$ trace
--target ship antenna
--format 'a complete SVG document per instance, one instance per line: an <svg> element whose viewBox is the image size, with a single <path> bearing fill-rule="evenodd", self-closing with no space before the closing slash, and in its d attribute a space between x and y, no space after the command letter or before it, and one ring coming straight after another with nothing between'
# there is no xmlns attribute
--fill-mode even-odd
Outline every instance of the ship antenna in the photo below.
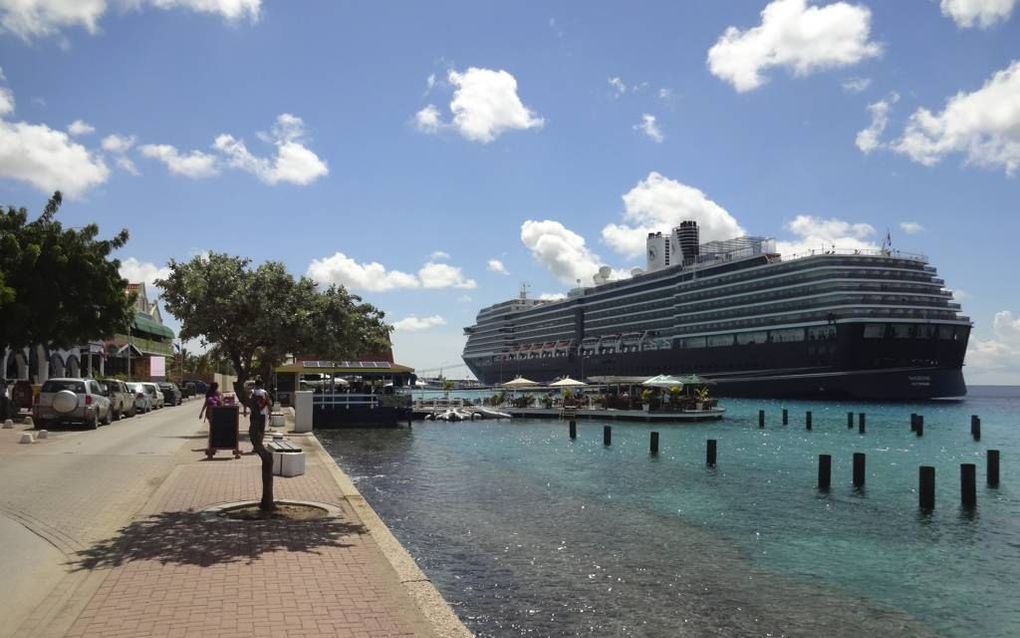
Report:
<svg viewBox="0 0 1020 638"><path fill-rule="evenodd" d="M520 300L526 300L528 292L530 285L526 282L522 282L520 289Z"/></svg>

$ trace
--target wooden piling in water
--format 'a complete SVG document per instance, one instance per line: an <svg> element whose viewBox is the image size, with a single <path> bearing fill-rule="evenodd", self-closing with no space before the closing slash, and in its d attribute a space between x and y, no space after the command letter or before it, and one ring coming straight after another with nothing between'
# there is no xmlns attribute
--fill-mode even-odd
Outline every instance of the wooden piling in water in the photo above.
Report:
<svg viewBox="0 0 1020 638"><path fill-rule="evenodd" d="M807 411L805 415L805 426L807 430L812 430L812 411Z"/></svg>
<svg viewBox="0 0 1020 638"><path fill-rule="evenodd" d="M863 487L865 483L865 474L866 460L865 453L853 453L853 461L852 482L854 487L859 488Z"/></svg>
<svg viewBox="0 0 1020 638"><path fill-rule="evenodd" d="M761 408L758 413L758 420L759 428L764 428L765 426L765 411Z"/></svg>
<svg viewBox="0 0 1020 638"><path fill-rule="evenodd" d="M916 413L911 413L910 418L910 429L912 433L916 431L918 416Z"/></svg>
<svg viewBox="0 0 1020 638"><path fill-rule="evenodd" d="M986 462L987 486L997 488L999 485L999 450L991 450L987 450Z"/></svg>
<svg viewBox="0 0 1020 638"><path fill-rule="evenodd" d="M654 431L650 433L650 454L657 455L659 451L659 433Z"/></svg>
<svg viewBox="0 0 1020 638"><path fill-rule="evenodd" d="M864 434L866 425L866 414L862 411L858 416L858 425L859 433Z"/></svg>
<svg viewBox="0 0 1020 638"><path fill-rule="evenodd" d="M831 455L827 454L819 454L818 473L818 489L824 491L829 491L831 484Z"/></svg>
<svg viewBox="0 0 1020 638"><path fill-rule="evenodd" d="M974 441L981 441L981 423L979 415L971 415L971 431L972 437Z"/></svg>
<svg viewBox="0 0 1020 638"><path fill-rule="evenodd" d="M572 419L569 422L569 436L571 440L576 439L577 433L576 420Z"/></svg>
<svg viewBox="0 0 1020 638"><path fill-rule="evenodd" d="M935 468L932 466L920 466L919 471L919 506L921 510L929 511L934 509L935 505Z"/></svg>
<svg viewBox="0 0 1020 638"><path fill-rule="evenodd" d="M961 495L961 505L966 509L972 509L976 507L976 465L972 463L965 463L960 465Z"/></svg>
<svg viewBox="0 0 1020 638"><path fill-rule="evenodd" d="M852 429L854 425L854 414L852 411L847 413L847 423L848 429Z"/></svg>
<svg viewBox="0 0 1020 638"><path fill-rule="evenodd" d="M784 425L788 425L788 409L784 408L782 410L782 424Z"/></svg>
<svg viewBox="0 0 1020 638"><path fill-rule="evenodd" d="M918 437L922 437L924 433L924 426L923 417L919 415L918 420L916 426L914 430Z"/></svg>
<svg viewBox="0 0 1020 638"><path fill-rule="evenodd" d="M611 426L604 426L603 431L603 437L604 445L607 446L611 445L612 435L612 430Z"/></svg>
<svg viewBox="0 0 1020 638"><path fill-rule="evenodd" d="M706 449L706 465L710 467L715 467L717 458L717 441L714 439L708 439Z"/></svg>

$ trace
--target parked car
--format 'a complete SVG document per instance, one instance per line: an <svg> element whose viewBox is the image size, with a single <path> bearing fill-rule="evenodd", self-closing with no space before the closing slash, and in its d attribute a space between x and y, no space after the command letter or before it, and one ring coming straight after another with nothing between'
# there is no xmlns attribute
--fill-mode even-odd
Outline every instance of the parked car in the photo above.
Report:
<svg viewBox="0 0 1020 638"><path fill-rule="evenodd" d="M180 388L183 398L189 398L195 396L196 392L196 387L194 382L190 381L184 381Z"/></svg>
<svg viewBox="0 0 1020 638"><path fill-rule="evenodd" d="M115 422L123 416L135 416L134 395L124 382L116 379L99 379L100 385L105 389L111 404L112 418Z"/></svg>
<svg viewBox="0 0 1020 638"><path fill-rule="evenodd" d="M153 409L158 409L164 407L165 403L165 400L162 393L156 383L150 382L142 382L141 384L150 399Z"/></svg>
<svg viewBox="0 0 1020 638"><path fill-rule="evenodd" d="M133 396L134 404L134 409L136 413L145 413L150 412L154 408L151 397L147 392L142 383L128 383L127 385Z"/></svg>
<svg viewBox="0 0 1020 638"><path fill-rule="evenodd" d="M112 419L111 403L104 389L97 380L80 378L56 378L47 380L41 387L37 402L33 408L33 419L37 428L42 428L51 423L81 423L91 429L96 429L100 423L109 424Z"/></svg>
<svg viewBox="0 0 1020 638"><path fill-rule="evenodd" d="M182 394L179 388L174 383L168 382L159 382L157 384L164 398L164 404L168 406L173 406L180 405L182 401Z"/></svg>
<svg viewBox="0 0 1020 638"><path fill-rule="evenodd" d="M199 380L194 381L195 386L196 394L203 395L207 392L209 387L207 383L203 381Z"/></svg>

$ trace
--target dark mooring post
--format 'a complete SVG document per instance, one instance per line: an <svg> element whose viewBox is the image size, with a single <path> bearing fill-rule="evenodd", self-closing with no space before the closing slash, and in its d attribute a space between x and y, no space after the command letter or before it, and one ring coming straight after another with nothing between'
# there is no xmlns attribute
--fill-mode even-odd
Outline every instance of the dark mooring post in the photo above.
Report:
<svg viewBox="0 0 1020 638"><path fill-rule="evenodd" d="M919 415L916 426L914 430L917 436L919 437L923 436L924 432L924 423L923 416Z"/></svg>
<svg viewBox="0 0 1020 638"><path fill-rule="evenodd" d="M919 469L919 506L921 510L929 511L934 509L935 505L935 468L932 466L921 466Z"/></svg>
<svg viewBox="0 0 1020 638"><path fill-rule="evenodd" d="M972 509L976 507L976 465L971 463L960 464L961 498L961 503L964 509Z"/></svg>
<svg viewBox="0 0 1020 638"><path fill-rule="evenodd" d="M819 454L818 471L818 489L824 491L829 491L831 484L831 455L827 454Z"/></svg>
<svg viewBox="0 0 1020 638"><path fill-rule="evenodd" d="M650 432L650 454L657 455L659 451L659 432Z"/></svg>
<svg viewBox="0 0 1020 638"><path fill-rule="evenodd" d="M788 409L784 408L782 410L782 425L788 425Z"/></svg>
<svg viewBox="0 0 1020 638"><path fill-rule="evenodd" d="M990 487L999 487L999 450L990 450L987 451L986 467L987 477L987 485Z"/></svg>
<svg viewBox="0 0 1020 638"><path fill-rule="evenodd" d="M759 428L764 428L765 426L765 411L763 410L759 410L758 415L758 422Z"/></svg>
<svg viewBox="0 0 1020 638"><path fill-rule="evenodd" d="M612 430L611 426L604 426L603 431L603 435L604 445L608 446L611 445L612 435Z"/></svg>
<svg viewBox="0 0 1020 638"><path fill-rule="evenodd" d="M981 423L979 415L971 415L971 433L974 441L981 441Z"/></svg>
<svg viewBox="0 0 1020 638"><path fill-rule="evenodd" d="M707 439L706 456L706 464L710 467L715 467L717 456L717 441L714 439Z"/></svg>
<svg viewBox="0 0 1020 638"><path fill-rule="evenodd" d="M853 465L852 478L853 486L857 488L863 487L865 483L865 478L866 458L865 453L853 453Z"/></svg>
<svg viewBox="0 0 1020 638"><path fill-rule="evenodd" d="M915 413L911 413L910 418L910 426L911 432L916 432L917 420L918 415Z"/></svg>
<svg viewBox="0 0 1020 638"><path fill-rule="evenodd" d="M864 434L866 426L866 414L862 411L858 416L858 425L859 433Z"/></svg>
<svg viewBox="0 0 1020 638"><path fill-rule="evenodd" d="M807 430L812 430L812 411L807 411L805 415L805 426Z"/></svg>
<svg viewBox="0 0 1020 638"><path fill-rule="evenodd" d="M571 440L576 439L577 434L576 421L572 419L569 422L569 436Z"/></svg>
<svg viewBox="0 0 1020 638"><path fill-rule="evenodd" d="M852 429L854 425L854 414L852 411L847 413L847 423L848 429Z"/></svg>

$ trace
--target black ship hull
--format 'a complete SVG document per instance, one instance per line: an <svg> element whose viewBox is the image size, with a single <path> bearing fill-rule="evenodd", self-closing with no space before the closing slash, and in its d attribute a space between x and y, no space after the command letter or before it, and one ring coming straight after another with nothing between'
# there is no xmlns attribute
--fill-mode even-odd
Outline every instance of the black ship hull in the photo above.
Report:
<svg viewBox="0 0 1020 638"><path fill-rule="evenodd" d="M498 385L519 375L543 383L567 375L579 378L606 376L653 376L657 374L697 374L715 381L714 394L723 396L887 400L917 400L964 396L966 392L962 369L969 333L969 327L958 326L950 339L927 336L864 338L864 324L847 323L840 325L836 336L832 339L791 343L764 343L685 350L679 349L603 354L581 357L576 354L489 362L464 359L479 381L489 385Z"/></svg>

